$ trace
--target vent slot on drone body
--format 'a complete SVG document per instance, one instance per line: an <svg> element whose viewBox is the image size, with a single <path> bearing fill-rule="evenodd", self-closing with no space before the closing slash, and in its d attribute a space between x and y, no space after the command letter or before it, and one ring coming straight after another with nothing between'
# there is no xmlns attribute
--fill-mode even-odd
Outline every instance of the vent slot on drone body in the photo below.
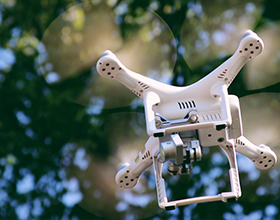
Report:
<svg viewBox="0 0 280 220"><path fill-rule="evenodd" d="M144 89L148 89L150 87L148 85L140 81L138 81L138 84Z"/></svg>
<svg viewBox="0 0 280 220"><path fill-rule="evenodd" d="M236 139L236 144L241 145L245 146L244 145L246 144L239 139Z"/></svg>
<svg viewBox="0 0 280 220"><path fill-rule="evenodd" d="M141 93L144 91L141 90L138 92L134 90L131 90L134 94L141 98Z"/></svg>
<svg viewBox="0 0 280 220"><path fill-rule="evenodd" d="M218 113L213 113L215 114L211 114L203 115L201 116L204 122L205 121L210 121L221 120L221 115Z"/></svg>
<svg viewBox="0 0 280 220"><path fill-rule="evenodd" d="M151 156L150 151L145 152L142 156L142 160L149 158L152 159L150 156Z"/></svg>
<svg viewBox="0 0 280 220"><path fill-rule="evenodd" d="M180 109L184 109L195 108L196 106L195 102L192 100L193 101L178 102L178 105Z"/></svg>
<svg viewBox="0 0 280 220"><path fill-rule="evenodd" d="M226 76L228 69L224 69L218 76L219 79L224 79L225 75Z"/></svg>

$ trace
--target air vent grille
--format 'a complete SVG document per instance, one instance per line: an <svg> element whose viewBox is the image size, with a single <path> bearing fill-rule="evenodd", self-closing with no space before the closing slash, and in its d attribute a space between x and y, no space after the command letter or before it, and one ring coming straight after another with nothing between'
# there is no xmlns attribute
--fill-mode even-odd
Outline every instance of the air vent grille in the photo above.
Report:
<svg viewBox="0 0 280 220"><path fill-rule="evenodd" d="M236 139L236 144L241 145L245 146L244 145L246 144L239 139Z"/></svg>
<svg viewBox="0 0 280 220"><path fill-rule="evenodd" d="M178 106L180 109L184 109L195 108L196 106L195 102L192 100L190 101L186 101L178 102Z"/></svg>
<svg viewBox="0 0 280 220"><path fill-rule="evenodd" d="M204 122L205 121L212 121L221 120L221 115L218 113L214 113L216 114L211 114L203 115L201 116Z"/></svg>
<svg viewBox="0 0 280 220"><path fill-rule="evenodd" d="M148 85L140 81L138 81L138 85L139 85L144 89L148 89L150 87Z"/></svg>

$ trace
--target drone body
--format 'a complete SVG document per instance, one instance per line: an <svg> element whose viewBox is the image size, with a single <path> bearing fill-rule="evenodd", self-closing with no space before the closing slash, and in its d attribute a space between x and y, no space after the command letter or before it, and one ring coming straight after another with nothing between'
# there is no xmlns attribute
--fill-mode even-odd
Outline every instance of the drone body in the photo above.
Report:
<svg viewBox="0 0 280 220"><path fill-rule="evenodd" d="M96 67L99 74L105 77L115 79L123 84L144 101L146 125L147 133L150 137L139 154L131 164L124 164L116 175L116 183L123 188L131 188L136 185L142 172L153 163L156 180L158 202L160 207L167 210L176 208L177 206L195 203L221 200L225 202L231 198L239 198L241 194L236 157L236 151L250 158L259 169L268 169L275 165L277 158L274 152L268 147L264 145L256 146L246 139L243 135L239 101L238 97L228 94L227 89L243 66L249 61L261 53L263 48L263 42L253 31L247 31L243 36L236 52L226 61L206 76L194 84L183 87L177 87L159 82L134 72L126 68L111 51L105 51L97 63ZM201 160L202 155L201 147L210 147L219 145L229 159L231 191L212 196L205 196L174 201L169 202L166 196L165 185L162 175L162 166L164 162L169 161L168 171L171 175L182 174L188 174L192 166L192 162Z"/></svg>

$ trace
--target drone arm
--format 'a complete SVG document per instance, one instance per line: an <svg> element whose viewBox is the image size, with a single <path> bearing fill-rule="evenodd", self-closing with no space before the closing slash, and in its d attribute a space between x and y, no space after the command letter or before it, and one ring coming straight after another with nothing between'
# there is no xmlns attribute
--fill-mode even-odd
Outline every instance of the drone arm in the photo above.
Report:
<svg viewBox="0 0 280 220"><path fill-rule="evenodd" d="M125 163L119 170L115 177L115 180L118 186L122 188L129 189L133 187L137 184L142 173L152 164L153 160L153 154L155 147L159 146L159 143L158 138L150 137L143 148L135 159L131 164Z"/></svg>
<svg viewBox="0 0 280 220"><path fill-rule="evenodd" d="M262 144L258 146L255 145L243 136L242 136L237 139L236 140L235 146L236 148L236 152L248 157L251 161L252 160L255 165L258 169L262 169L262 170L271 168L272 167L276 164L277 160L277 156L276 155L269 147Z"/></svg>
<svg viewBox="0 0 280 220"><path fill-rule="evenodd" d="M220 102L221 107L222 119L228 126L232 124L232 119L230 109L230 105L228 95L227 86L225 82L219 81L213 85L211 91L211 95L215 98L221 97L221 104Z"/></svg>
<svg viewBox="0 0 280 220"><path fill-rule="evenodd" d="M160 101L160 97L154 92L146 92L144 95L144 103L146 122L146 126L147 132L149 136L153 136L155 131L157 130L155 120L155 113L153 110L153 106L159 103Z"/></svg>

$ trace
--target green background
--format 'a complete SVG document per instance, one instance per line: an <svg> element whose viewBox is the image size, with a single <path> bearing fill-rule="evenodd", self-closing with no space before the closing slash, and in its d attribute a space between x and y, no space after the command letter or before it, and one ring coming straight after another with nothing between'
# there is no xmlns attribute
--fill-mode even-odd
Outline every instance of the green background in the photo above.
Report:
<svg viewBox="0 0 280 220"><path fill-rule="evenodd" d="M280 0L254 1L231 1L136 0L81 1L67 0L0 0L0 144L0 219L214 219L280 219L279 181L280 169L279 164L269 171L258 171L248 158L238 155L242 196L237 202L216 202L179 207L175 210L167 212L158 208L157 204L153 172L150 168L143 174L138 187L128 191L118 189L113 179L122 162L131 162L142 148L147 138L142 102L122 85L100 78L95 69L95 63L106 48L112 50L126 66L139 73L177 86L184 86L192 83L204 76L223 62L235 51L242 36L247 29L254 30L264 41L265 51L246 65L229 88L229 93L237 95L240 100L245 135L255 144L267 143L279 156L279 127L280 89L279 85L280 33ZM171 177L165 172L169 199L178 199L222 192L229 189L227 159L217 146L209 149L203 149L202 161L196 163L191 176Z"/></svg>

